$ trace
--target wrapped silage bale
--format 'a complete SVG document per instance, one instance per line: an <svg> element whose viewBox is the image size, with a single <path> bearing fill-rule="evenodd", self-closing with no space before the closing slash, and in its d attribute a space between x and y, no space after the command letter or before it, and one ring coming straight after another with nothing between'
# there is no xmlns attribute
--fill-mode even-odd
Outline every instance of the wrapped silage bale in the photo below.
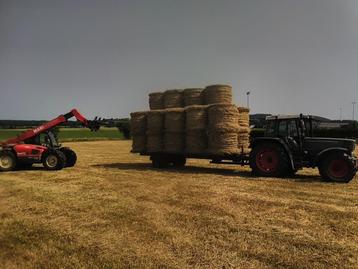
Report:
<svg viewBox="0 0 358 269"><path fill-rule="evenodd" d="M183 90L174 89L172 90L168 90L164 92L163 99L163 105L164 109L173 108L182 108L184 105L183 94Z"/></svg>
<svg viewBox="0 0 358 269"><path fill-rule="evenodd" d="M151 110L159 110L164 108L164 94L161 92L154 92L149 94L149 105Z"/></svg>
<svg viewBox="0 0 358 269"><path fill-rule="evenodd" d="M219 103L232 104L232 87L228 85L210 85L205 88L203 92L204 98L204 102L206 105Z"/></svg>
<svg viewBox="0 0 358 269"><path fill-rule="evenodd" d="M185 107L195 105L202 105L204 104L203 89L199 88L186 88L188 89L184 89L183 93L184 105Z"/></svg>

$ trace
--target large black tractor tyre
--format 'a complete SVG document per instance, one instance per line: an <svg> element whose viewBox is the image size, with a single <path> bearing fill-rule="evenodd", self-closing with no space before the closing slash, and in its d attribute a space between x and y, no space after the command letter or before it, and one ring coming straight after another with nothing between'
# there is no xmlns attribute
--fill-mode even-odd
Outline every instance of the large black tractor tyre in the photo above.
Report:
<svg viewBox="0 0 358 269"><path fill-rule="evenodd" d="M77 161L77 156L75 152L69 148L61 148L60 150L66 157L66 162L65 167L71 167L75 166L75 165Z"/></svg>
<svg viewBox="0 0 358 269"><path fill-rule="evenodd" d="M44 166L47 170L60 170L64 168L66 164L66 157L64 153L58 150L51 150L44 153L42 160L42 162Z"/></svg>
<svg viewBox="0 0 358 269"><path fill-rule="evenodd" d="M328 155L323 158L320 162L318 167L320 174L324 181L331 182L343 183L347 183L351 181L354 177L356 173L355 162L350 156L343 152L336 152Z"/></svg>
<svg viewBox="0 0 358 269"><path fill-rule="evenodd" d="M292 169L291 167L289 158L285 150L279 145L272 143L260 143L253 148L250 154L250 166L254 175L258 176L269 177L283 177L289 174Z"/></svg>
<svg viewBox="0 0 358 269"><path fill-rule="evenodd" d="M0 151L0 171L11 171L15 169L17 164L17 160L16 156L13 152L9 151Z"/></svg>

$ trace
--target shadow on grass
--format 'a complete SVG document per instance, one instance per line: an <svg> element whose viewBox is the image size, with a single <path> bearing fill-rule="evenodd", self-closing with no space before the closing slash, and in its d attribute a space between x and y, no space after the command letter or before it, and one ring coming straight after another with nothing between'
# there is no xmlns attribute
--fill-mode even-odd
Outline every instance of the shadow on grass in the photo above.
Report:
<svg viewBox="0 0 358 269"><path fill-rule="evenodd" d="M245 178L255 179L256 178L251 171L240 171L232 169L221 168L211 167L204 167L192 166L188 165L182 168L162 168L164 169L153 168L150 163L109 163L107 164L99 164L92 166L97 168L114 169L132 170L141 171L150 171L148 170L157 171L161 171L169 173L194 174L200 173L201 174L206 174L228 176L237 176ZM284 178L295 182L322 182L321 178L316 175L299 175L296 174L290 177ZM277 178L279 180L283 178Z"/></svg>

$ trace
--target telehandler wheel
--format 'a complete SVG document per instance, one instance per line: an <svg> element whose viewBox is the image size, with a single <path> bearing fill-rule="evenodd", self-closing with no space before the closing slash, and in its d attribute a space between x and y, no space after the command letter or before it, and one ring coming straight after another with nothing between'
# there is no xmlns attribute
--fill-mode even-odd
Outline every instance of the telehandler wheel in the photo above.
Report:
<svg viewBox="0 0 358 269"><path fill-rule="evenodd" d="M320 162L319 167L319 171L321 176L325 181L341 183L347 183L351 181L354 177L356 173L354 162L350 156L345 153L341 152L337 152L328 155Z"/></svg>
<svg viewBox="0 0 358 269"><path fill-rule="evenodd" d="M280 146L272 143L262 143L254 147L250 154L250 166L254 174L259 176L270 177L282 177L287 175L290 169L290 165L288 156L284 149Z"/></svg>
<svg viewBox="0 0 358 269"><path fill-rule="evenodd" d="M44 167L48 170L60 170L64 168L66 163L66 156L62 152L58 150L53 150L55 151L49 151L45 153L42 160Z"/></svg>
<svg viewBox="0 0 358 269"><path fill-rule="evenodd" d="M65 167L72 167L76 164L77 160L77 156L75 152L69 148L61 148L60 150L66 157L66 162Z"/></svg>
<svg viewBox="0 0 358 269"><path fill-rule="evenodd" d="M152 163L152 167L155 168L168 168L170 164L168 159L166 157L160 156L153 156L151 157Z"/></svg>
<svg viewBox="0 0 358 269"><path fill-rule="evenodd" d="M15 154L10 151L1 151L0 154L0 171L11 171L15 169L16 168L17 160Z"/></svg>

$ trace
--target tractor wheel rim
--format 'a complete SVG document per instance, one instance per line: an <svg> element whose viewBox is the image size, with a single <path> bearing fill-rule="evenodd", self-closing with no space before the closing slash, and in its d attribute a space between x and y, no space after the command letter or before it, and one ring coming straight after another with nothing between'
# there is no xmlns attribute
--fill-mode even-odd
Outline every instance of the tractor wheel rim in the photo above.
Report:
<svg viewBox="0 0 358 269"><path fill-rule="evenodd" d="M256 156L256 163L259 169L264 172L267 173L271 173L276 171L278 167L279 163L279 160L277 152L275 150L271 149L267 148L269 149L264 149L259 152L258 153Z"/></svg>
<svg viewBox="0 0 358 269"><path fill-rule="evenodd" d="M56 166L58 162L58 160L56 156L52 155L51 155L46 158L46 162L47 166L52 167L56 167Z"/></svg>
<svg viewBox="0 0 358 269"><path fill-rule="evenodd" d="M11 158L12 157L7 156L4 156L0 157L0 166L4 169L8 169L12 167L13 162Z"/></svg>
<svg viewBox="0 0 358 269"><path fill-rule="evenodd" d="M343 160L339 159L335 159L337 160L333 160L329 165L328 170L329 175L334 178L343 178L347 176L349 172L349 167L347 163Z"/></svg>

